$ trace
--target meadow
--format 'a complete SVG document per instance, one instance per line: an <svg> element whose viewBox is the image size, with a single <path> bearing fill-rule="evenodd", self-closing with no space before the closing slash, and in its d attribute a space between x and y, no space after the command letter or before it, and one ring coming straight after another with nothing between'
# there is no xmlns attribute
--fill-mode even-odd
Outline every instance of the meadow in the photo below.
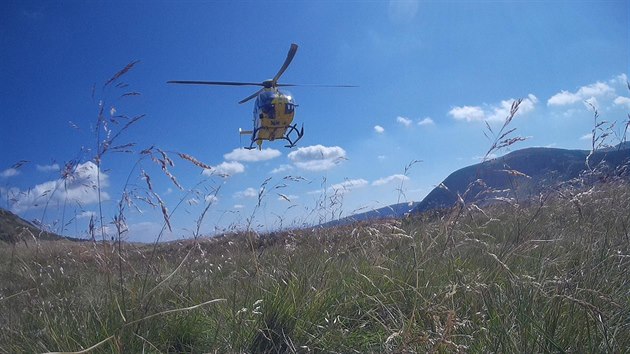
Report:
<svg viewBox="0 0 630 354"><path fill-rule="evenodd" d="M1 319L0 352L93 352L100 353L163 352L177 353L226 352L329 352L333 353L402 352L627 352L630 344L630 187L625 183L607 183L585 190L566 188L522 205L511 202L483 208L468 204L424 215L325 229L294 230L262 235L243 233L152 245L143 244L33 240L0 248Z"/></svg>
<svg viewBox="0 0 630 354"><path fill-rule="evenodd" d="M94 236L104 227L102 210L90 224L91 241L48 240L35 237L17 237L0 244L0 353L60 352L65 353L303 353L315 352L340 353L475 352L522 353L619 353L630 351L630 188L626 178L603 181L593 168L590 174L527 198L503 197L491 203L467 203L465 195L451 208L394 219L355 223L346 226L286 229L262 234L248 227L214 237L203 237L199 231L205 209L190 239L173 242L146 244L124 242L125 208L134 191L125 187L113 225L118 232L111 240ZM119 136L144 116L120 117L127 122L115 131L101 101L95 126L94 162L98 172L109 153L130 150L134 145L118 143ZM516 101L502 128L496 134L488 127L493 142L485 157L522 140L509 126L521 101ZM169 171L172 162L165 152L153 147L140 151L139 158L150 158L176 186L177 180ZM147 202L163 212L165 227L170 227L168 208L152 188L151 177L142 170L141 177ZM606 133L595 114L592 151L597 150ZM104 86L114 85L136 62L117 73ZM202 169L209 167L188 154L177 155ZM333 214L341 205L323 203L324 213ZM71 176L78 163L65 165L64 178ZM94 190L102 191L99 180Z"/></svg>

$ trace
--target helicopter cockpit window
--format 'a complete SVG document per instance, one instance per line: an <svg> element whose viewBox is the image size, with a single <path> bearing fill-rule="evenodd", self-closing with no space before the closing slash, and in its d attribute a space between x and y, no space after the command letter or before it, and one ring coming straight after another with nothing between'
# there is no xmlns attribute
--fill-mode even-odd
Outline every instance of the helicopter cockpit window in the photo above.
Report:
<svg viewBox="0 0 630 354"><path fill-rule="evenodd" d="M286 103L285 108L285 114L290 114L294 112L295 105L292 103Z"/></svg>
<svg viewBox="0 0 630 354"><path fill-rule="evenodd" d="M258 96L256 104L261 114L268 118L275 119L275 106L273 102L276 96L274 92L263 92Z"/></svg>
<svg viewBox="0 0 630 354"><path fill-rule="evenodd" d="M268 117L273 119L274 117L275 119L275 108L274 104L270 103L266 104L264 104L261 108L262 112Z"/></svg>

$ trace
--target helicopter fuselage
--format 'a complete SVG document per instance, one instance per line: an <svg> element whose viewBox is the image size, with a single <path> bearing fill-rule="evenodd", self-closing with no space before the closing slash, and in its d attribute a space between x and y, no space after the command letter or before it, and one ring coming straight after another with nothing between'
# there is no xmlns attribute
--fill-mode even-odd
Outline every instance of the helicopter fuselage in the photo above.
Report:
<svg viewBox="0 0 630 354"><path fill-rule="evenodd" d="M292 141L288 136L295 130L301 138L296 126L292 124L295 113L296 104L292 96L288 93L282 92L276 88L265 88L257 97L254 105L253 116L254 129L251 133L252 147L255 143L260 148L264 140L273 141L277 139L284 139L289 141L291 146L298 140Z"/></svg>

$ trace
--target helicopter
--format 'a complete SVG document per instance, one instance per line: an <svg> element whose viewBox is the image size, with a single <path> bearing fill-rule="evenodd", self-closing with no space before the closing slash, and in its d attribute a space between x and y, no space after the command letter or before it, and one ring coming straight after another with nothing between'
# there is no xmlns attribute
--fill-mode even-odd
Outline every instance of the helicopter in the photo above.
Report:
<svg viewBox="0 0 630 354"><path fill-rule="evenodd" d="M241 86L262 86L259 90L237 103L242 104L255 98L253 113L253 130L239 130L239 135L251 135L250 145L245 149L257 149L261 150L263 141L285 140L289 143L284 147L293 148L304 135L304 125L299 129L293 121L297 105L293 97L287 92L280 91L279 87L305 86L318 87L357 87L352 85L324 85L279 83L278 81L292 61L298 49L298 44L292 43L282 66L274 77L260 83L252 82L206 81L173 80L166 83L179 84L208 85Z"/></svg>

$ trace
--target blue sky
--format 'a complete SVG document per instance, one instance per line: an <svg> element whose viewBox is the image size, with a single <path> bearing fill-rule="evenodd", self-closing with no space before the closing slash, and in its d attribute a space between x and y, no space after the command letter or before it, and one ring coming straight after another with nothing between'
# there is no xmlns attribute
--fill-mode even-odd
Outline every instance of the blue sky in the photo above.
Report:
<svg viewBox="0 0 630 354"><path fill-rule="evenodd" d="M588 149L594 117L586 102L597 106L602 120L617 121L617 132L630 109L630 93L626 85L630 58L629 1L183 1L10 1L0 3L0 103L2 118L0 138L0 205L30 220L36 219L60 233L85 237L91 215L99 214L98 196L93 187L97 173L94 163L98 106L103 101L106 115L147 115L121 134L119 144L134 142L133 153L105 153L100 170L102 212L108 236L114 233L111 222L126 189L136 202L125 206L125 239L151 242L164 224L155 194L148 192L142 171L151 176L152 188L172 213L172 230L162 236L164 240L190 237L207 205L200 232L206 234L250 226L261 232L317 222L402 201L419 201L452 171L479 161L491 144L484 134L486 123L498 128L514 98L525 99L513 124L517 135L529 137L516 147L541 146ZM280 82L315 84L352 84L358 88L291 88L298 105L295 122L305 125L305 136L293 150L279 142L267 143L261 152L243 152L238 128L250 129L252 104L236 104L256 88L167 85L166 80L262 81L274 76L292 43L298 43L299 51ZM168 170L183 188L179 189L150 158L138 152L152 146L165 152L175 163ZM129 87L102 86L112 75L134 60L140 60L120 81ZM205 171L178 157L177 152L188 154L214 168ZM62 179L64 166L73 161L71 174ZM124 124L110 124L114 132ZM131 91L141 95L119 97ZM406 172L406 165L421 159Z"/></svg>

